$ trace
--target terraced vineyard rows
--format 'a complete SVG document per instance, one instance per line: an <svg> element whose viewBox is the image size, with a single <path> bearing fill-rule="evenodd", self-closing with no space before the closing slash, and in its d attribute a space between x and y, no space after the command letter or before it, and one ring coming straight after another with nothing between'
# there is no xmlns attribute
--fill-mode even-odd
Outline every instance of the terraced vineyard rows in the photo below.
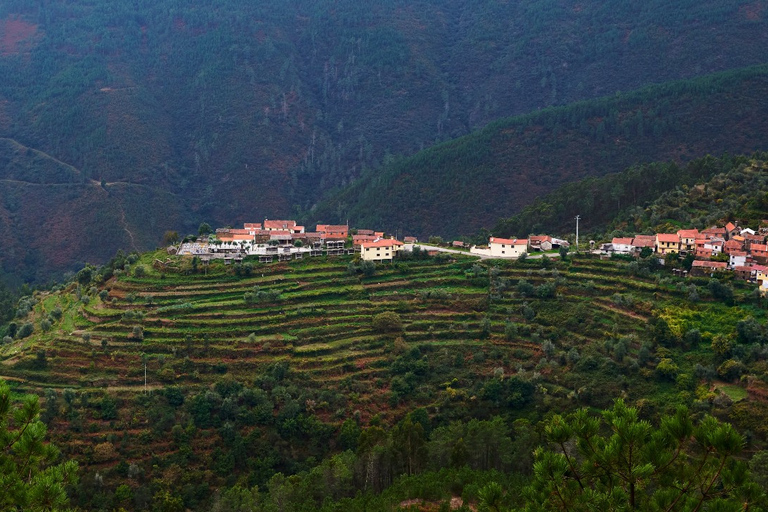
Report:
<svg viewBox="0 0 768 512"><path fill-rule="evenodd" d="M100 285L77 286L41 296L30 317L36 326L58 308L62 314L52 328L1 349L0 375L13 380L17 390L35 392L57 400L50 423L56 442L90 469L104 471L119 464L142 463L149 478L153 467L180 460L180 443L168 440L172 425L194 425L201 430L187 441L184 463L203 469L219 443L203 433L222 423L197 416L193 405L213 391L226 398L222 386L244 386L262 390L265 402L245 401L240 413L251 419L239 427L241 435L288 448L284 426L278 438L266 425L280 425L288 403L333 429L352 416L364 423L377 414L390 423L418 405L447 419L471 409L482 415L500 406L489 400L485 384L506 375L534 383L540 400L569 402L588 395L598 402L651 385L661 394L674 390L653 379L652 361L638 356L650 339L649 320L670 308L685 307L694 312L720 311L708 297L699 305L688 303L691 281L632 275L627 263L578 258L572 261L482 262L466 256L453 261L429 259L378 265L374 275L350 274L348 258L254 265L249 275L237 276L234 267L212 265L206 272L162 275L150 267L155 255L147 253L126 272ZM685 371L708 354L704 344L689 353L675 352L672 356ZM189 405L170 413L158 405L172 389L179 389ZM403 325L386 332L374 326L373 317L390 311ZM102 443L115 447L111 456L95 455L93 446ZM743 305L736 319L765 313ZM622 375L639 371L645 378L629 383ZM91 443L73 440L72 432L87 432ZM105 415L103 403L114 403L118 412ZM327 447L305 447L309 453L325 454ZM272 463L263 471L291 470ZM625 349L622 356L613 348L620 338ZM697 282L703 296L706 283Z"/></svg>

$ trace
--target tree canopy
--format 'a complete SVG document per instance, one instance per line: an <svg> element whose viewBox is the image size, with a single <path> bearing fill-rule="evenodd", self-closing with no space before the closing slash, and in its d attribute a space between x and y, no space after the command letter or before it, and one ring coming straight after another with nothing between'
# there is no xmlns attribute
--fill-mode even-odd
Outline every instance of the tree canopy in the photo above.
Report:
<svg viewBox="0 0 768 512"><path fill-rule="evenodd" d="M622 399L617 399L612 407L595 417L584 408L567 417L556 415L545 426L547 446L536 449L533 482L526 491L526 510L598 510L687 511L710 510L747 510L765 498L763 490L750 480L746 464L737 458L744 444L744 439L730 424L722 423L709 415L695 425L689 411L681 406L674 414L662 417L658 426L641 419L637 408L627 406Z"/></svg>
<svg viewBox="0 0 768 512"><path fill-rule="evenodd" d="M47 428L39 418L40 408L37 396L29 395L15 401L8 384L0 380L0 510L54 510L58 511L66 509L69 503L65 485L76 483L78 466L76 461L57 462L60 454L56 446L45 442Z"/></svg>

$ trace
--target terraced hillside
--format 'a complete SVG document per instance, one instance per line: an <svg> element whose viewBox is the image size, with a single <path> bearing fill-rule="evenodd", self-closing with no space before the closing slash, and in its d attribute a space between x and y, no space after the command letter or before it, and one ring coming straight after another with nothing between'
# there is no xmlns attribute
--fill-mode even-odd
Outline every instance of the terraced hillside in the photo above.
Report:
<svg viewBox="0 0 768 512"><path fill-rule="evenodd" d="M765 309L747 284L675 279L647 264L579 258L566 261L479 262L471 257L411 259L377 267L373 275L359 274L350 258L305 260L278 264L198 267L189 260L174 263L181 272L164 274L151 266L160 253L150 253L133 260L116 276L102 283L95 272L56 292L41 294L19 306L31 311L17 322L15 339L0 347L0 376L12 382L17 390L44 394L44 416L57 443L86 469L78 493L81 504L103 499L104 506L144 507L162 489L181 489L186 506L196 506L210 498L210 488L242 482L263 485L277 472L292 473L313 467L319 460L347 446L349 425L393 425L407 412L423 406L435 425L466 417L487 418L494 414L537 420L548 410L567 410L581 403L601 407L620 394L643 404L645 415L693 401L752 430L756 439L766 439ZM24 323L32 324L34 333L22 338ZM716 353L710 347L714 340L726 340ZM116 491L121 484L130 492L130 500ZM721 390L738 401L718 400ZM97 472L102 484L92 485Z"/></svg>

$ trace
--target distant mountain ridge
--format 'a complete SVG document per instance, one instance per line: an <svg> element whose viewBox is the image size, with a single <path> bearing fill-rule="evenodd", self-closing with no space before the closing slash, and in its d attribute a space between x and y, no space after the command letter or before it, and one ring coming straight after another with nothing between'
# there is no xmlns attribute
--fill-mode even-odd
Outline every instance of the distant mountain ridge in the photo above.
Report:
<svg viewBox="0 0 768 512"><path fill-rule="evenodd" d="M768 104L763 100L768 92L768 66L757 67L645 88L636 92L587 101L494 122L478 132L428 149L364 176L357 182L328 199L313 212L311 218L326 221L348 218L358 225L377 225L389 230L404 229L414 234L471 235L479 229L492 227L500 217L507 217L564 183L620 171L638 163L671 160L682 162L708 154L741 154L768 149ZM612 190L605 190L584 200L611 202Z"/></svg>
<svg viewBox="0 0 768 512"><path fill-rule="evenodd" d="M748 156L725 156L717 158L709 156L693 160L684 165L673 162L657 162L633 166L626 170L601 177L592 177L563 185L536 200L511 217L502 219L491 229L493 233L506 236L542 232L563 234L574 232L576 215L580 216L581 234L606 235L611 232L616 235L646 232L653 233L692 227L703 228L734 219L756 227L768 214L768 153L758 153ZM609 200L595 200L605 195L608 190Z"/></svg>
<svg viewBox="0 0 768 512"><path fill-rule="evenodd" d="M292 215L316 204L329 190L351 184L363 173L435 144L473 131L498 118L662 82L766 62L768 35L765 3L730 0L633 2L628 0L511 2L450 0L243 2L216 0L203 5L177 0L116 0L108 2L7 0L0 4L0 135L74 168L83 182L121 183L136 195L124 204L115 191L106 207L94 196L48 190L44 195L27 194L31 187L14 188L10 198L39 213L58 212L61 237L89 239L99 232L98 247L51 255L41 248L39 222L31 230L21 213L0 212L3 233L26 230L25 243L1 259L7 273L24 273L23 280L58 273L133 243L121 227L121 208L138 247L151 248L166 229L192 230L203 220L219 225L236 224L251 218ZM27 174L36 173L40 159L26 159ZM102 226L83 210L106 212ZM11 179L7 167L0 167L0 179ZM143 212L129 211L137 203ZM100 187L84 189L95 195Z"/></svg>

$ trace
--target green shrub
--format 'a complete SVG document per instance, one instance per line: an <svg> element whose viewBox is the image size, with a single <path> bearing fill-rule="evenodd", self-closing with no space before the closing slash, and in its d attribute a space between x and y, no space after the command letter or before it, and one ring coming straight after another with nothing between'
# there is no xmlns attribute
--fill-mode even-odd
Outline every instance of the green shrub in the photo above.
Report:
<svg viewBox="0 0 768 512"><path fill-rule="evenodd" d="M34 326L31 322L27 322L20 327L17 332L17 339L23 339L31 335L34 331Z"/></svg>
<svg viewBox="0 0 768 512"><path fill-rule="evenodd" d="M129 338L135 341L142 341L144 338L144 331L142 326L137 325L133 327L130 335Z"/></svg>
<svg viewBox="0 0 768 512"><path fill-rule="evenodd" d="M403 327L401 318L396 312L388 311L375 315L372 320L373 329L378 332L386 333L389 332L399 332L403 330Z"/></svg>

